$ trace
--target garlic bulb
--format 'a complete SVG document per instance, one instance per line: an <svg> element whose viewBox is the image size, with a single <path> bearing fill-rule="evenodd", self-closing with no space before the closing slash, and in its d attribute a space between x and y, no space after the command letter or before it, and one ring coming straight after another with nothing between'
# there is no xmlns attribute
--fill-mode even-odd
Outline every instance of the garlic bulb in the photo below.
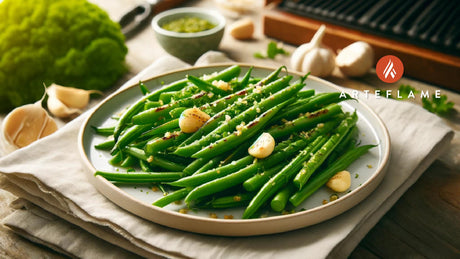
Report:
<svg viewBox="0 0 460 259"><path fill-rule="evenodd" d="M5 117L2 127L2 141L7 152L11 152L16 149L24 147L39 139L54 133L58 128L56 123L53 118L51 118L45 109L41 105L41 100L33 104L24 105L16 108Z"/></svg>
<svg viewBox="0 0 460 259"><path fill-rule="evenodd" d="M344 74L351 77L357 77L365 75L370 69L373 65L374 61L374 52L372 47L366 42L359 41L349 45L340 51L337 56L335 60L338 67L341 71Z"/></svg>
<svg viewBox="0 0 460 259"><path fill-rule="evenodd" d="M322 24L313 37L311 42L303 44L296 49L293 53L291 59L291 66L294 70L305 72L309 72L313 75L321 77L325 77L331 74L335 67L335 56L334 52L330 49L324 46L322 46L321 42L324 35L326 27Z"/></svg>
<svg viewBox="0 0 460 259"><path fill-rule="evenodd" d="M46 91L48 95L47 105L48 109L53 115L57 117L64 118L75 116L80 114L84 108L88 105L91 93L101 93L100 91L92 90L85 90L71 87L67 87L53 84L48 87Z"/></svg>

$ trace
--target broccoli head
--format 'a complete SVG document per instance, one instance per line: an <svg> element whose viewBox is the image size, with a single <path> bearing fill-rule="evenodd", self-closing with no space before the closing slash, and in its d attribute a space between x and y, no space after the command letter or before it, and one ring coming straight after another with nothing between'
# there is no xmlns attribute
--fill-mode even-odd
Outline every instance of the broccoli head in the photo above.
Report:
<svg viewBox="0 0 460 259"><path fill-rule="evenodd" d="M53 83L85 89L103 90L113 85L127 70L124 62L127 50L119 25L111 20L106 12L95 5L84 0L4 0L0 5L0 112L6 112L15 107L36 101L43 95L44 89L43 84L49 85Z"/></svg>

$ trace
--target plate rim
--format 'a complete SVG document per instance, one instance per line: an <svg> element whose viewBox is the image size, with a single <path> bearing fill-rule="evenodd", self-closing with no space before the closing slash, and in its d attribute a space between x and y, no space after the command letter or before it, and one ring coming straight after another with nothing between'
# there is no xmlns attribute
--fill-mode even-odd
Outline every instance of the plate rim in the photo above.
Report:
<svg viewBox="0 0 460 259"><path fill-rule="evenodd" d="M102 106L110 100L134 87L138 86L137 82L118 90L108 96L94 107L90 112L80 127L78 137L78 147L80 156L87 168L86 172L87 178L96 188L101 193L109 200L125 210L154 223L177 229L196 233L207 234L222 236L250 236L279 233L314 225L328 220L339 215L360 203L372 192L373 192L383 179L389 166L391 145L389 132L383 121L377 113L365 103L358 99L359 104L365 108L368 113L376 119L379 127L383 134L381 141L386 143L386 148L382 155L382 163L375 169L375 173L363 183L349 193L332 202L303 211L285 215L270 216L265 218L243 219L234 219L208 218L185 214L162 208L143 202L124 192L112 183L101 176L93 176L96 169L91 162L86 153L83 142L85 130L88 126L89 121L98 110ZM235 63L222 63L191 67L174 70L147 78L142 80L144 83L150 81L173 74L196 70L200 70L212 68L220 69L234 65L238 65L243 68L253 67L254 69L273 70L277 68L266 66L254 65L246 63L233 62ZM340 212L332 214L317 220L310 220L311 223L302 226L288 226L290 221L299 221L301 218L314 215L324 211L330 210L331 206ZM178 224L172 224L168 222L158 222L151 217L147 217L138 214L140 209L147 209L160 214L166 217L174 216L179 220ZM189 221L195 221L201 224L205 224L209 225L211 229L223 224L231 226L227 230L215 231L203 230L193 226L184 226ZM270 228L252 233L255 225L267 224L274 221L287 222L284 227L275 229ZM317 77L309 75L307 80L313 80L339 91L345 90L333 83ZM296 71L290 71L286 68L286 73L301 77L304 75ZM234 225L240 226L244 230L235 230ZM114 194L108 192L115 192L115 197L111 196ZM121 197L123 200L116 199Z"/></svg>

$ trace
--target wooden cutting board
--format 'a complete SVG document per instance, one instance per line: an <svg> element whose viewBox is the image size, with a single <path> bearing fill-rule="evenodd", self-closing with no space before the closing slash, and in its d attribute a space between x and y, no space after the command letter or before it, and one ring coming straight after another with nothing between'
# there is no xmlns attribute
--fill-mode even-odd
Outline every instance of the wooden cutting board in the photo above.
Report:
<svg viewBox="0 0 460 259"><path fill-rule="evenodd" d="M386 55L393 55L399 57L402 61L404 65L404 75L445 88L460 92L460 58L409 44L396 41L327 23L296 15L281 11L274 8L266 11L263 16L263 31L266 36L277 39L284 42L296 45L309 42L313 35L322 23L327 26L326 33L323 39L323 43L336 51L356 41L365 41L372 45L375 51L375 63L382 57Z"/></svg>

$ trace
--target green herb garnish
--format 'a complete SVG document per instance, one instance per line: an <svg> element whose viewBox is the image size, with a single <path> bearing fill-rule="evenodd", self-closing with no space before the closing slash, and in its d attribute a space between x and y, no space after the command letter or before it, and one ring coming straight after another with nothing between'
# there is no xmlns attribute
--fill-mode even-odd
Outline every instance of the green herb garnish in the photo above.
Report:
<svg viewBox="0 0 460 259"><path fill-rule="evenodd" d="M289 52L277 45L279 44L274 41L270 41L267 46L267 48L266 53L264 53L258 52L254 53L254 57L257 58L264 59L266 58L275 59L275 58L278 54L285 55L289 55Z"/></svg>
<svg viewBox="0 0 460 259"><path fill-rule="evenodd" d="M446 116L452 113L454 109L454 103L449 101L447 101L447 97L446 95L442 95L438 98L437 99L433 93L431 100L427 98L422 98L423 108L433 113L437 114L441 116Z"/></svg>

